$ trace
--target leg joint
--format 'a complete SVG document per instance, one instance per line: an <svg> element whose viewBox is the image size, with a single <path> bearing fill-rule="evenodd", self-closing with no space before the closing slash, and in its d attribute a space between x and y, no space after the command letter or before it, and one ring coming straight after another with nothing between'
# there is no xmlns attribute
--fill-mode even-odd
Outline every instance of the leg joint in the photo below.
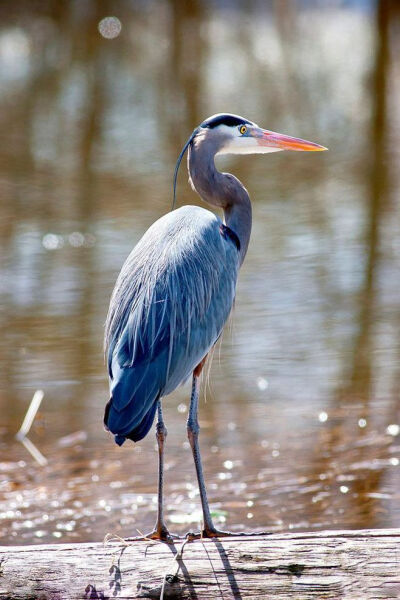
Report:
<svg viewBox="0 0 400 600"><path fill-rule="evenodd" d="M165 441L168 432L164 422L158 422L156 426L156 436L157 440L161 442Z"/></svg>

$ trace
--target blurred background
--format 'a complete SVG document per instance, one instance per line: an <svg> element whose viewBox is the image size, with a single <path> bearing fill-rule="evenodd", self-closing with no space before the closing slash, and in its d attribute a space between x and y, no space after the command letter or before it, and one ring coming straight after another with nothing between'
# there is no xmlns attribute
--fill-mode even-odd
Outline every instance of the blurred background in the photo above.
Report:
<svg viewBox="0 0 400 600"><path fill-rule="evenodd" d="M155 520L157 460L153 433L138 445L117 446L101 425L109 388L102 353L103 326L113 285L122 263L148 226L171 207L173 169L180 149L193 128L214 112L236 112L266 128L311 140L329 147L325 154L291 153L226 158L217 165L236 174L249 189L255 213L251 244L240 276L235 312L213 363L200 408L201 444L212 509L220 526L233 530L268 530L399 527L400 507L400 269L400 4L396 0L156 1L148 0L2 1L0 9L0 544L101 540L108 531L124 536L150 531ZM165 417L169 433L166 452L167 522L175 533L198 527L200 505L185 425L190 390L186 385L165 400ZM15 437L35 390L44 390L44 399L29 436L49 463L41 467ZM181 169L177 204L202 203L187 185L185 169Z"/></svg>

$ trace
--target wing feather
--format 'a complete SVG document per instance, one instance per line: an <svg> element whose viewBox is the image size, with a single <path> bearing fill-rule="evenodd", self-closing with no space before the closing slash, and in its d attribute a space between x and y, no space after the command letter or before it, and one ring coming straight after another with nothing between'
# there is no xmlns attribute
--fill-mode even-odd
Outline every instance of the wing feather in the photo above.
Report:
<svg viewBox="0 0 400 600"><path fill-rule="evenodd" d="M111 300L106 324L105 341L110 379L111 401L106 426L121 439L135 431L143 437L151 426L154 414L154 404L159 397L170 393L191 375L193 370L215 343L220 335L233 305L239 262L238 252L234 244L220 234L221 219L209 211L195 206L185 206L166 215L153 224L130 254L119 275ZM141 427L150 411L153 415L149 426Z"/></svg>

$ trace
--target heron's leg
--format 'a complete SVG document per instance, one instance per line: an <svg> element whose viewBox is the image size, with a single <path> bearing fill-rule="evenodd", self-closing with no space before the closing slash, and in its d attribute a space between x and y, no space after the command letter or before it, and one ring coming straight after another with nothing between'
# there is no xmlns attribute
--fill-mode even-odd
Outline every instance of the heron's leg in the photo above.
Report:
<svg viewBox="0 0 400 600"><path fill-rule="evenodd" d="M163 501L163 490L164 468L164 446L167 435L167 430L163 420L162 406L161 399L159 399L157 408L158 414L158 419L156 427L156 436L158 447L159 462L158 479L158 507L157 518L154 530L148 537L155 539L170 540L172 538L164 522Z"/></svg>
<svg viewBox="0 0 400 600"><path fill-rule="evenodd" d="M217 537L246 537L269 533L270 532L247 533L244 532L234 533L227 531L221 531L215 528L212 519L209 507L203 473L198 438L200 428L197 420L199 389L199 375L204 364L204 359L195 370L193 374L193 379L189 414L187 424L188 439L191 446L196 470L202 507L204 528L200 535L190 532L185 536L190 539L196 539L200 537L216 538Z"/></svg>
<svg viewBox="0 0 400 600"><path fill-rule="evenodd" d="M223 532L218 532L214 526L209 507L203 473L198 437L200 428L198 422L197 416L198 408L199 386L199 378L195 370L193 377L191 397L189 413L187 424L188 439L191 446L196 470L202 507L204 528L203 535L207 537L213 537Z"/></svg>

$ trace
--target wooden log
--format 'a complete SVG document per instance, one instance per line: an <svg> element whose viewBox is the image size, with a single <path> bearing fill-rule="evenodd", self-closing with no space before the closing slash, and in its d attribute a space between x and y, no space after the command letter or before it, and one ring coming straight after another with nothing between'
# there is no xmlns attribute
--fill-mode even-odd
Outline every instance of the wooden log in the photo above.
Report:
<svg viewBox="0 0 400 600"><path fill-rule="evenodd" d="M163 594L164 599L249 599L253 600L278 598L294 600L329 599L367 600L400 598L400 529L385 530L341 531L306 533L292 533L193 541L186 544L180 561L173 560L183 543L171 545L158 542L137 541L127 545L113 542L106 545L99 543L65 544L0 548L0 600L50 600L159 598L165 574L169 574ZM178 577L172 577L179 563Z"/></svg>

